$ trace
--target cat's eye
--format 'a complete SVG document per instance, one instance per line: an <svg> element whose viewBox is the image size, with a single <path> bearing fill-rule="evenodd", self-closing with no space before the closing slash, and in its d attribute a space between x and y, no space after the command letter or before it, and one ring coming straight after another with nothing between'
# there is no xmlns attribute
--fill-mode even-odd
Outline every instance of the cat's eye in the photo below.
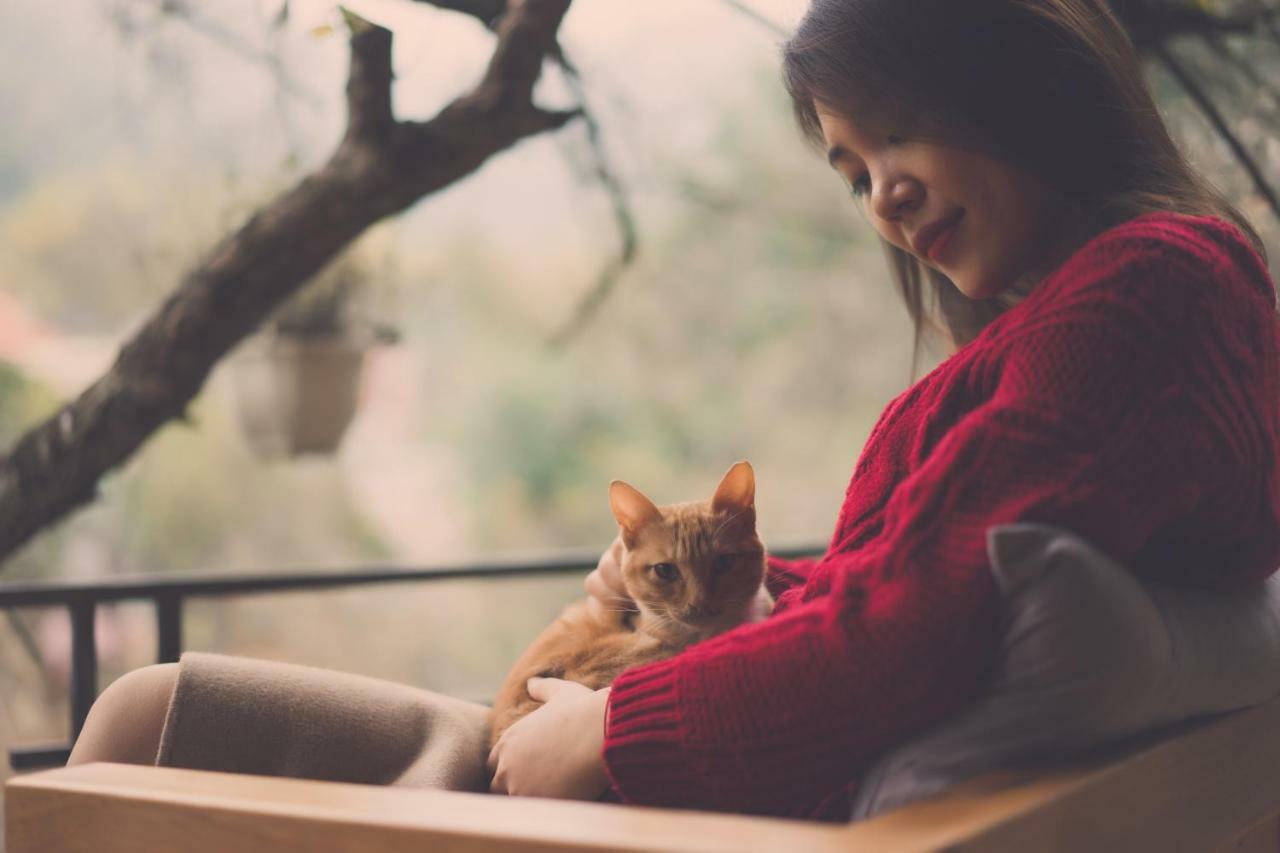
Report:
<svg viewBox="0 0 1280 853"><path fill-rule="evenodd" d="M674 564L668 563L659 563L651 566L651 570L662 580L667 582L674 581L679 575L678 569Z"/></svg>

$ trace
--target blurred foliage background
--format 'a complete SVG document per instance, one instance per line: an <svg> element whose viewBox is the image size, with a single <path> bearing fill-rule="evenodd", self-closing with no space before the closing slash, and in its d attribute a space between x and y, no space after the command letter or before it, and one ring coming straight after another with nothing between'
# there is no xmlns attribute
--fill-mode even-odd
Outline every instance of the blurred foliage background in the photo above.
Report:
<svg viewBox="0 0 1280 853"><path fill-rule="evenodd" d="M104 480L102 499L31 543L5 565L3 580L437 564L570 547L605 548L616 532L605 498L608 481L623 477L661 503L706 497L732 461L747 457L757 469L760 528L767 543L825 545L858 452L881 408L910 382L910 329L872 234L829 169L800 144L777 76L777 35L724 2L657 0L635 5L576 0L563 28L637 221L641 253L591 323L563 349L548 346L616 245L607 199L590 177L590 152L581 126L520 144L468 179L365 235L353 249L370 279L368 311L399 329L399 343L374 349L365 362L358 412L338 454L267 464L250 453L237 416L232 367L221 366L194 407L192 423L166 427L125 468ZM294 2L287 22L266 0L230 0L174 17L141 0L77 0L55 8L18 0L0 9L0 100L7 115L0 141L0 440L7 444L106 369L118 344L208 246L274 190L323 159L341 130L346 50L329 4ZM582 587L575 579L447 583L189 602L184 646L361 672L477 700L488 700L518 652ZM0 619L0 748L66 738L69 625L59 610L20 609ZM476 22L412 3L350 4L396 30L397 111L427 115L474 78L490 44ZM1151 77L1172 130L1195 164L1232 195L1275 247L1276 221L1181 88L1155 68ZM140 603L99 613L100 686L155 657L154 615ZM1261 121L1244 120L1238 130L1268 174L1275 176L1280 147ZM804 0L761 0L753 6L786 28L803 12ZM1261 73L1276 80L1276 45L1236 44ZM1263 90L1225 90L1239 112L1280 107ZM553 78L540 87L549 102L565 95Z"/></svg>

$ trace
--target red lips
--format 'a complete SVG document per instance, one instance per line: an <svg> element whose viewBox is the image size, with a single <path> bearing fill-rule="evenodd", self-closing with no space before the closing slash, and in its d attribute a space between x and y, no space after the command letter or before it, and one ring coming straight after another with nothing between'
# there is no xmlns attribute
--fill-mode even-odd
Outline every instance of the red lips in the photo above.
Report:
<svg viewBox="0 0 1280 853"><path fill-rule="evenodd" d="M912 244L917 256L926 256L935 239L962 218L964 211L958 210L953 213L925 227L913 237Z"/></svg>

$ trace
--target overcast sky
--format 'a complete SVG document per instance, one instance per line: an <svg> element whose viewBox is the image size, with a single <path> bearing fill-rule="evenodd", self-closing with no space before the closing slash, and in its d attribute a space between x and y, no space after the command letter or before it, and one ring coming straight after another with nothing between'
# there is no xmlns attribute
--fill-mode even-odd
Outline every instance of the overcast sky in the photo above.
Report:
<svg viewBox="0 0 1280 853"><path fill-rule="evenodd" d="M6 116L0 142L0 206L48 176L109 168L137 171L207 171L237 182L278 174L291 152L303 168L323 161L341 132L347 51L335 5L319 0L293 0L291 21L273 44L268 24L277 4L250 0L193 3L190 23L163 18L153 12L157 0L8 0L0 6L0 107ZM656 163L697 157L720 112L776 81L778 35L719 0L575 0L562 28L562 42L583 73L611 155L632 186L643 215L646 171ZM571 128L555 137L532 140L490 161L480 174L417 206L406 222L409 229L492 231L511 245L539 243L568 227L583 231L584 245L597 242L606 204L598 191L582 189L569 162L582 156L582 128ZM406 0L351 0L350 7L395 30L396 109L401 117L426 118L475 81L491 51L492 37L470 18ZM795 25L806 0L750 0L750 6L785 28ZM567 92L550 73L538 94L547 105L567 104ZM283 56L283 73L277 76L260 56Z"/></svg>

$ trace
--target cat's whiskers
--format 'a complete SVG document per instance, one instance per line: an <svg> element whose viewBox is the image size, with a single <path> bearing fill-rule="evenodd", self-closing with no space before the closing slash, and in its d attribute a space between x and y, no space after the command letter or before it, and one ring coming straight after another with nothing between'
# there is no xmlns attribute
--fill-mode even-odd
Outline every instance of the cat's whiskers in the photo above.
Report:
<svg viewBox="0 0 1280 853"><path fill-rule="evenodd" d="M672 624L671 617L664 614L652 611L645 615L648 617L650 621L660 626L666 626Z"/></svg>
<svg viewBox="0 0 1280 853"><path fill-rule="evenodd" d="M697 635L701 629L687 623L668 613L652 611L645 615L651 620L651 626L658 629L667 634L686 635L686 640L689 635Z"/></svg>
<svg viewBox="0 0 1280 853"><path fill-rule="evenodd" d="M647 621L651 621L660 625L670 623L670 617L659 611L652 609L645 609L642 612Z"/></svg>

